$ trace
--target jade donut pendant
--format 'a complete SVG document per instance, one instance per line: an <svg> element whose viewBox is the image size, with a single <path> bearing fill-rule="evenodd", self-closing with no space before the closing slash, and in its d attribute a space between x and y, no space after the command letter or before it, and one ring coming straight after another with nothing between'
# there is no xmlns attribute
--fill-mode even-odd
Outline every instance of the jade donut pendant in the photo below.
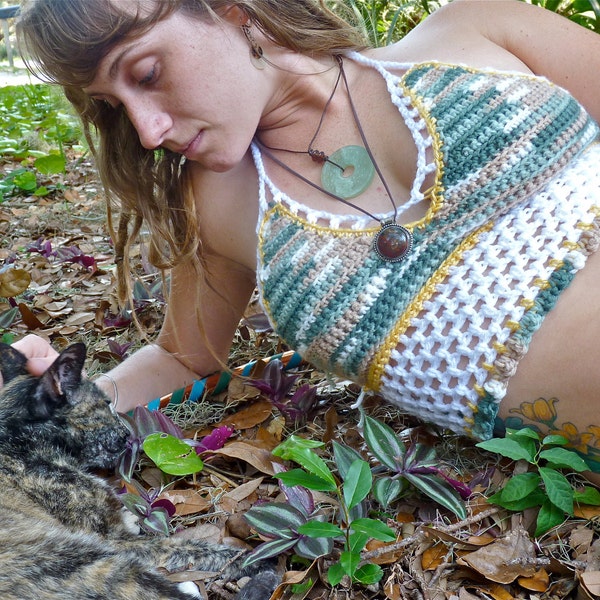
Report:
<svg viewBox="0 0 600 600"><path fill-rule="evenodd" d="M373 247L380 258L387 262L398 262L404 259L411 249L413 242L412 234L409 230L393 221L387 221L382 224L381 228L376 234L373 243Z"/></svg>
<svg viewBox="0 0 600 600"><path fill-rule="evenodd" d="M324 189L344 199L353 198L363 193L368 188L372 181L375 173L375 169L367 151L363 146L349 145L341 148L334 152L323 165L321 173L321 182Z"/></svg>

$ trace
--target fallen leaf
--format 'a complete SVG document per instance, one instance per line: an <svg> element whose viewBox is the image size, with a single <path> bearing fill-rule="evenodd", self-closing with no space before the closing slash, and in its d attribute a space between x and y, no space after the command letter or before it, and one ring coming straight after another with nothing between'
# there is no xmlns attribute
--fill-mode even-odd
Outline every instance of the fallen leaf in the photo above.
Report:
<svg viewBox="0 0 600 600"><path fill-rule="evenodd" d="M247 407L242 409L222 420L220 424L223 425L229 425L238 430L248 429L257 425L263 422L271 416L272 408L272 404L267 401L258 401Z"/></svg>
<svg viewBox="0 0 600 600"><path fill-rule="evenodd" d="M255 446L249 442L235 441L228 443L224 448L212 452L212 454L217 454L233 458L240 459L252 465L259 471L273 476L275 472L271 463L275 460L270 451L263 448Z"/></svg>
<svg viewBox="0 0 600 600"><path fill-rule="evenodd" d="M249 497L260 485L263 481L265 477L259 477L261 478L254 479L241 485L237 487L233 490L224 495L229 498L230 498L239 502Z"/></svg>
<svg viewBox="0 0 600 600"><path fill-rule="evenodd" d="M469 566L491 581L506 584L513 582L518 577L532 577L536 571L536 567L530 563L535 559L535 547L525 530L519 528L512 531L504 537L492 543L458 559L457 564Z"/></svg>
<svg viewBox="0 0 600 600"><path fill-rule="evenodd" d="M31 281L31 277L28 271L21 269L14 269L10 268L0 273L0 297L9 298L14 297L26 291Z"/></svg>
<svg viewBox="0 0 600 600"><path fill-rule="evenodd" d="M520 577L516 580L520 586L530 591L545 592L547 591L550 581L549 575L544 569L540 569L531 577Z"/></svg>

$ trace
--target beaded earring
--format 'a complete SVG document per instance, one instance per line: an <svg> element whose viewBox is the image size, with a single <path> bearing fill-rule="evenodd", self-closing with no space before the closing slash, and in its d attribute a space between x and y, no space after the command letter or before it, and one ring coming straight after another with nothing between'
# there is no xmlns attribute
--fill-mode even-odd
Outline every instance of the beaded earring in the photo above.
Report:
<svg viewBox="0 0 600 600"><path fill-rule="evenodd" d="M247 22L241 25L241 29L250 45L250 54L253 65L258 69L264 69L265 65L264 54L262 47L258 43L252 32L250 22Z"/></svg>

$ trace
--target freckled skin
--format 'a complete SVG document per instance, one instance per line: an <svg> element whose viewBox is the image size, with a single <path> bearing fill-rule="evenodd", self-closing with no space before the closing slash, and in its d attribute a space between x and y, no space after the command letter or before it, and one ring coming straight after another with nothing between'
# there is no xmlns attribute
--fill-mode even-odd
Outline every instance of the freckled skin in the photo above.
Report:
<svg viewBox="0 0 600 600"><path fill-rule="evenodd" d="M178 571L190 568L205 571L222 571L219 578L234 579L247 575L256 576L238 595L238 600L267 600L278 581L274 572L265 564L242 570L239 550L195 540L137 536L128 530L121 517L121 505L110 485L89 471L114 468L128 436L128 430L111 408L109 399L93 384L81 377L85 354L84 344L76 344L66 349L43 377L30 377L25 368L26 358L8 345L0 344L0 370L6 385L0 391L0 597L4 600L88 600L182 600L191 598L158 570Z"/></svg>

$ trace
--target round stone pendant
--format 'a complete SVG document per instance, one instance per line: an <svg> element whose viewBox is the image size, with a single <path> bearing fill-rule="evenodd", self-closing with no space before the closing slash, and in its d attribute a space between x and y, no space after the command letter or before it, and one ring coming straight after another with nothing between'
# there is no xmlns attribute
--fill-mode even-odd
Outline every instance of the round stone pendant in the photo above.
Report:
<svg viewBox="0 0 600 600"><path fill-rule="evenodd" d="M376 233L373 244L374 249L380 258L388 262L398 262L404 259L410 251L412 247L413 239L411 232L404 227L392 221L383 222L381 229Z"/></svg>
<svg viewBox="0 0 600 600"><path fill-rule="evenodd" d="M351 145L342 147L332 154L323 165L321 173L321 182L324 189L344 199L353 198L363 193L368 188L372 181L375 173L375 168L365 148L360 146Z"/></svg>

